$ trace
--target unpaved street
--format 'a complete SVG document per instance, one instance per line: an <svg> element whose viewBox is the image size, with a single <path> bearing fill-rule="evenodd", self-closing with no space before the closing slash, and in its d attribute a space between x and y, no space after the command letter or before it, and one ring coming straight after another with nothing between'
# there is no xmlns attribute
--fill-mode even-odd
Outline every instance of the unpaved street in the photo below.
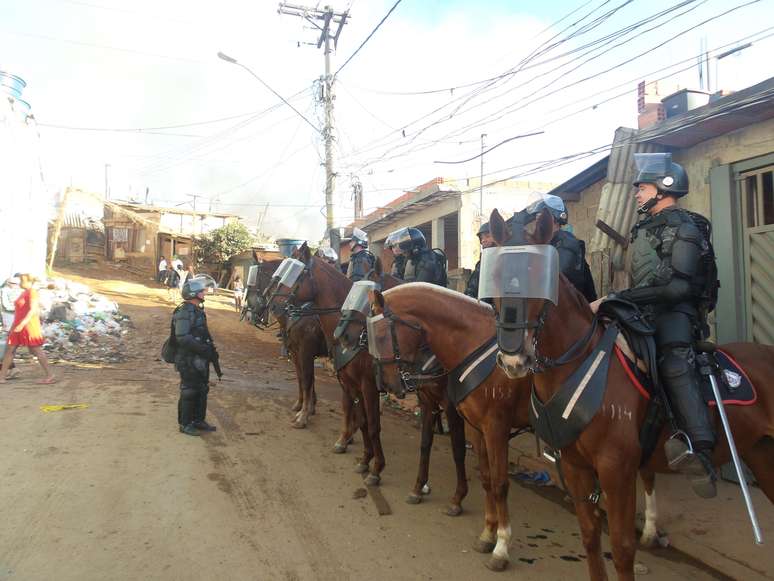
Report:
<svg viewBox="0 0 774 581"><path fill-rule="evenodd" d="M82 281L115 300L136 326L129 338L128 361L106 367L60 363L55 367L59 382L51 387L34 384L40 371L32 364L22 364L24 379L7 383L2 389L0 412L3 444L0 545L0 580L195 580L354 579L363 580L495 578L529 580L584 579L586 570L575 519L563 506L556 490L538 492L513 484L509 499L514 528L511 567L501 574L484 569L485 557L470 550L483 525L482 494L472 453L467 456L471 490L462 516L453 519L440 513L454 485L448 437L437 437L431 468L432 492L422 505L410 506L403 501L416 475L419 434L411 417L386 410L382 434L388 463L380 490L393 514L379 517L373 496L356 494L363 481L352 469L362 448L357 440L345 456L330 453L341 422L338 386L325 370L318 369L319 411L305 431L290 428L290 409L295 393L295 379L290 365L280 358L276 337L241 323L222 298L207 303L211 330L218 343L227 380L211 389L210 418L219 431L198 439L179 435L176 424L177 374L157 357L168 328L171 309L163 290L111 279L108 272L81 270ZM663 580L719 578L667 551L637 554L649 573L642 578ZM87 403L89 408L42 413L41 404Z"/></svg>

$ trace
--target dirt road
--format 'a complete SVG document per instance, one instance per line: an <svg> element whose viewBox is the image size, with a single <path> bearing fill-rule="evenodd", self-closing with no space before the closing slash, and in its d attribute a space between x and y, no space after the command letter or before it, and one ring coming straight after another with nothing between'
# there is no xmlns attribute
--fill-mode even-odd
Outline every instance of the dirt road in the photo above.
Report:
<svg viewBox="0 0 774 581"><path fill-rule="evenodd" d="M82 281L115 299L134 322L127 362L106 367L57 364L58 383L50 387L35 384L39 371L34 365L22 364L24 378L4 385L0 413L3 446L0 543L0 579L37 580L254 580L349 579L388 580L492 578L530 580L585 579L587 569L574 518L555 495L513 485L509 499L514 528L511 568L499 574L484 569L485 557L470 550L483 525L482 495L472 454L467 458L472 487L462 516L453 519L440 513L454 486L449 438L437 437L431 468L432 492L420 506L403 502L416 475L419 434L411 417L386 411L382 430L388 463L379 492L393 513L380 517L372 496L356 492L364 486L353 468L362 447L358 441L345 456L330 453L340 425L339 388L323 369L318 370L319 409L306 430L292 430L290 407L295 395L295 379L290 365L280 358L275 336L241 323L222 299L208 302L209 322L221 353L226 379L211 390L210 417L219 431L201 438L182 436L176 426L177 377L172 368L157 359L171 310L162 290L111 279L102 271L81 270ZM711 579L718 576L680 560L669 551L637 554L649 578L658 580ZM41 404L88 403L88 408L43 414Z"/></svg>

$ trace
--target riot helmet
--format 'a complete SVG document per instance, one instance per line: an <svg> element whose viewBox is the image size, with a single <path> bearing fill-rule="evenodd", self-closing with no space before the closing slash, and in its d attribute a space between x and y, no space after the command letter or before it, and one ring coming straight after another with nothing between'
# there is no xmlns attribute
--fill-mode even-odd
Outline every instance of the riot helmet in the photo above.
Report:
<svg viewBox="0 0 774 581"><path fill-rule="evenodd" d="M410 255L416 251L427 247L427 243L424 235L419 229L412 227L408 227L392 232L388 238L392 240L393 247L397 246L402 253Z"/></svg>
<svg viewBox="0 0 774 581"><path fill-rule="evenodd" d="M489 222L483 222L477 231L477 235L480 239L482 234L492 233L491 232Z"/></svg>
<svg viewBox="0 0 774 581"><path fill-rule="evenodd" d="M336 252L333 248L327 246L323 246L318 249L317 254L320 257L332 263L334 263L338 260L338 256Z"/></svg>
<svg viewBox="0 0 774 581"><path fill-rule="evenodd" d="M196 298L199 293L206 292L208 287L207 282L205 279L193 277L195 278L190 278L185 282L181 291L182 298L185 300Z"/></svg>
<svg viewBox="0 0 774 581"><path fill-rule="evenodd" d="M535 219L543 209L547 209L558 224L563 225L567 224L568 216L564 201L558 196L550 194L542 194L540 198L529 205L523 210L525 220L524 223L528 223Z"/></svg>
<svg viewBox="0 0 774 581"><path fill-rule="evenodd" d="M689 182L687 174L682 166L672 161L672 153L634 153L634 159L638 172L637 179L633 182L634 188L644 183L649 183L655 185L659 193L679 198L687 194L689 189Z"/></svg>
<svg viewBox="0 0 774 581"><path fill-rule="evenodd" d="M368 234L358 228L354 228L350 240L350 249L354 249L355 246L360 246L363 248L368 248Z"/></svg>

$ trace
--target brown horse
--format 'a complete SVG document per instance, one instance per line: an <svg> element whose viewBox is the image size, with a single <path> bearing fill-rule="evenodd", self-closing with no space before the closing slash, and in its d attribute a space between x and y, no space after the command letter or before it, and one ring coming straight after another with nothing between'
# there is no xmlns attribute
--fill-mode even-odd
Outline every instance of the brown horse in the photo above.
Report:
<svg viewBox="0 0 774 581"><path fill-rule="evenodd" d="M635 538L634 533L636 478L642 452L638 435L646 412L647 402L632 386L622 365L616 357L611 357L603 405L575 442L561 449L562 468L575 506L587 555L590 578L594 580L608 579L600 548L601 520L596 504L587 500L599 484L607 500L607 515L614 563L619 579L631 581L634 577ZM727 413L740 454L753 473L766 496L774 503L774 396L767 382L774 374L774 347L748 343L736 343L722 346L744 369L758 391L758 402L752 406L728 406ZM510 377L526 377L538 357L557 359L590 332L594 316L586 301L567 280L559 276L558 304L554 305L542 299L526 299L525 318L527 323L520 352L514 354L498 353L498 362ZM565 364L553 366L532 376L537 397L543 402L548 401L583 361L600 339L603 329L596 329L581 356ZM526 235L529 244L547 244L552 236L551 215L544 211L537 219L534 233ZM727 463L731 457L717 414L713 410L712 419L719 436L713 459L716 466ZM665 428L655 452L646 466L652 470L668 472L663 444L668 434ZM490 218L490 226L495 240L502 244L510 237L501 215L495 211Z"/></svg>
<svg viewBox="0 0 774 581"><path fill-rule="evenodd" d="M325 339L317 319L307 318L291 322L283 310L277 309L274 314L282 334L286 341L289 356L295 369L298 386L298 398L291 409L296 413L292 422L293 428L303 428L307 426L309 416L315 413L316 401L314 369L314 358L328 355ZM272 279L272 274L283 260L278 260L261 262L254 255L254 260L260 267L256 284L247 288L245 311L250 311L252 322L258 326L268 320L269 307L268 300L271 293L276 290L277 281ZM345 407L346 418L351 418L351 411Z"/></svg>
<svg viewBox="0 0 774 581"><path fill-rule="evenodd" d="M529 379L509 379L500 368L496 368L458 407L460 413L481 437L478 445L480 476L486 496L484 529L473 548L480 552L494 552L486 567L498 571L504 569L509 561L508 550L511 534L507 503L508 481L508 443L511 431L525 428L528 424ZM422 283L406 284L385 293L374 292L371 297L373 315L386 314L393 319L396 344L392 346L403 358L414 359L423 344L427 343L446 369L455 369L479 347L495 337L495 323L492 309L487 305L455 292ZM646 494L645 524L641 541L650 546L657 540L657 517L652 473L643 470L642 476ZM383 361L383 380L393 386L400 382L398 366L392 361Z"/></svg>
<svg viewBox="0 0 774 581"><path fill-rule="evenodd" d="M352 400L362 400L366 422L361 426L364 442L364 455L358 464L358 472L366 472L372 459L374 464L364 482L369 485L375 485L380 482L385 463L380 436L381 431L378 387L375 378L373 360L367 351L362 350L347 364L338 371L338 377L343 389ZM336 268L313 256L306 245L302 245L295 256L306 265L306 272L302 274L292 291L293 298L297 303L312 302L319 318L325 335L331 346L334 341L334 332L340 318L340 309L352 285L351 281ZM436 416L436 412L445 400L445 378L423 382L418 390L423 413L423 423L420 465L417 479L407 501L413 504L421 500L422 490L428 481L429 461L433 435L433 420ZM453 408L447 411L457 473L457 487L446 512L452 517L461 513L461 503L467 492L467 481L464 462L465 450L464 427L461 419ZM350 345L355 344L364 328L364 318L350 322L343 340ZM368 276L388 288L402 283L399 279L382 273L379 260L376 269ZM400 385L396 391L402 391Z"/></svg>
<svg viewBox="0 0 774 581"><path fill-rule="evenodd" d="M401 360L415 357L422 345L427 344L446 370L454 370L474 351L494 338L495 322L491 307L457 292L424 283L412 283L397 287L384 293L372 292L372 312L392 321L396 343L391 345L381 363L384 381L392 387L400 383L400 371L393 355L399 351ZM480 475L486 496L485 509L485 527L473 548L480 552L493 553L487 565L492 570L503 570L509 562L508 547L512 535L507 503L508 483L508 443L511 430L528 426L528 411L529 379L510 380L496 367L483 382L457 406L459 413L481 436L478 446Z"/></svg>

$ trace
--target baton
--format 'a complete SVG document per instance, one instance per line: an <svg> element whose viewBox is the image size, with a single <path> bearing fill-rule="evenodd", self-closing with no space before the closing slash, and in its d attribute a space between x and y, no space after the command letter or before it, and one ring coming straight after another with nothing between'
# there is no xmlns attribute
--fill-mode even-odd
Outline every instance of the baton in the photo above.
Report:
<svg viewBox="0 0 774 581"><path fill-rule="evenodd" d="M756 544L760 545L763 544L763 539L745 477L732 433L728 421L720 392L715 375L710 371L708 375L712 388L717 407L726 436L731 454L734 467L738 478L748 514L750 519Z"/></svg>

